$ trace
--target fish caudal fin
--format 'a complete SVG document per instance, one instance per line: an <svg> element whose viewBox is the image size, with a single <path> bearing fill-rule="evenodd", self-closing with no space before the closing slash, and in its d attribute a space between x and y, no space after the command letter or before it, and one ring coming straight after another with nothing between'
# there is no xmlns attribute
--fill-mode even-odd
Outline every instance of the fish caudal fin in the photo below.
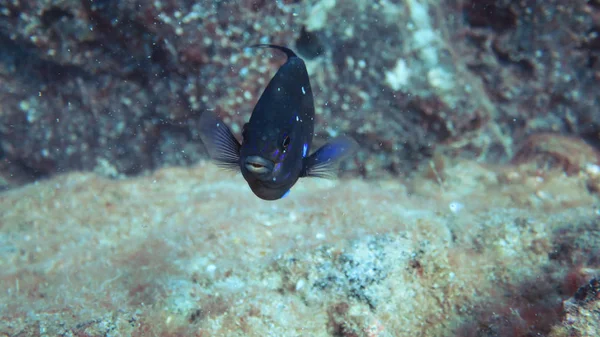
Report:
<svg viewBox="0 0 600 337"><path fill-rule="evenodd" d="M305 159L304 164L304 168L301 177L316 177L330 179L336 178L338 166L339 162L355 152L358 146L356 142L351 137L340 136L335 138L321 147L316 151Z"/></svg>
<svg viewBox="0 0 600 337"><path fill-rule="evenodd" d="M286 54L287 58L298 57L292 50L286 47L272 44L254 44L256 45L252 45L248 48L270 48L279 50Z"/></svg>
<svg viewBox="0 0 600 337"><path fill-rule="evenodd" d="M211 158L219 166L226 169L239 170L240 150L241 145L225 123L213 113L210 111L204 111L200 119L200 137L206 148Z"/></svg>

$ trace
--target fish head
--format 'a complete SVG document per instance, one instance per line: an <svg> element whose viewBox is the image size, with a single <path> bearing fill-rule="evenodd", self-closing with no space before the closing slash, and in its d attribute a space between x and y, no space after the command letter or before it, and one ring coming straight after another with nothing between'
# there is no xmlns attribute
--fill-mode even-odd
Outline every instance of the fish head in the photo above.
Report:
<svg viewBox="0 0 600 337"><path fill-rule="evenodd" d="M302 171L304 158L308 151L308 140L301 124L297 123L282 123L274 125L267 123L252 124L248 123L243 128L243 140L240 152L240 167L242 174L255 194L263 199L272 200L281 198L297 181Z"/></svg>

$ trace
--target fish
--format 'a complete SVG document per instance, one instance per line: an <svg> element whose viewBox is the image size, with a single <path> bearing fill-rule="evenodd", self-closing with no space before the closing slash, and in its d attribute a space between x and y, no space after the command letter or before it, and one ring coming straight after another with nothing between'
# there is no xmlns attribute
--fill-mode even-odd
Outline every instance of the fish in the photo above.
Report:
<svg viewBox="0 0 600 337"><path fill-rule="evenodd" d="M260 96L247 123L242 127L242 142L238 141L226 123L212 111L203 111L199 123L199 136L211 159L220 167L241 172L253 193L260 199L272 201L285 197L300 178L313 177L332 179L336 177L339 162L351 155L358 148L358 143L350 137L343 135L335 137L312 153L311 146L314 134L315 112L313 94L305 62L288 47L271 44L256 44L249 48L271 48L284 53L288 59L281 65Z"/></svg>

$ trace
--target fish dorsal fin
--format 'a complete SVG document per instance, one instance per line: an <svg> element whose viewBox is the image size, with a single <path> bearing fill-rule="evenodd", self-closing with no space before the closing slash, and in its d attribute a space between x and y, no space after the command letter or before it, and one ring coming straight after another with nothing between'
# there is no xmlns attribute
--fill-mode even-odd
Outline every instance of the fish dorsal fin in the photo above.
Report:
<svg viewBox="0 0 600 337"><path fill-rule="evenodd" d="M210 111L204 111L200 119L200 136L211 158L220 167L228 169L239 169L240 151L241 145L227 126L223 121Z"/></svg>
<svg viewBox="0 0 600 337"><path fill-rule="evenodd" d="M285 53L288 58L288 59L294 57L298 57L292 50L286 47L272 44L254 44L256 45L252 45L248 48L269 48L276 49Z"/></svg>

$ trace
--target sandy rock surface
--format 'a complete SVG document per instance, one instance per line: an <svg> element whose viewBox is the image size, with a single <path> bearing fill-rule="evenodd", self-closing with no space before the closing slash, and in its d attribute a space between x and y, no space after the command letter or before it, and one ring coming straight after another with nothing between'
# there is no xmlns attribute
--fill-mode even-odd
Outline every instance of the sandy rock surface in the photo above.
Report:
<svg viewBox="0 0 600 337"><path fill-rule="evenodd" d="M527 333L546 333L563 318L562 301L570 298L598 266L597 252L600 245L598 198L588 189L585 175L530 176L514 169L485 167L469 161L447 166L438 176L446 177L441 181L422 174L409 181L301 180L288 197L275 203L256 199L239 175L220 171L209 163L190 168L163 169L149 176L114 181L88 173L71 173L0 194L0 336L439 336L523 336Z"/></svg>

